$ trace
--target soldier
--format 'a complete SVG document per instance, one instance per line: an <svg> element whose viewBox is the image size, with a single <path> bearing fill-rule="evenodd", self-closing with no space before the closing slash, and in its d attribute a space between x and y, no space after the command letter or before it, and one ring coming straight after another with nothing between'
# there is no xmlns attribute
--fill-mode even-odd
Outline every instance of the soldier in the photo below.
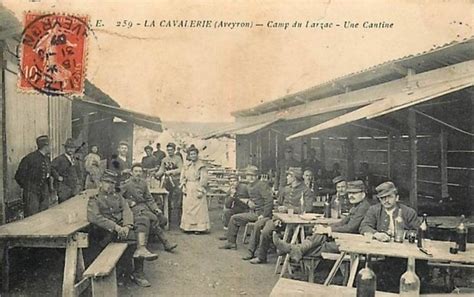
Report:
<svg viewBox="0 0 474 297"><path fill-rule="evenodd" d="M167 219L159 208L151 194L147 185L144 179L142 179L143 171L141 163L132 164L131 173L132 177L122 186L122 195L127 201L134 215L134 226L141 226L146 232L148 239L151 235L155 235L159 241L163 244L165 251L170 252L178 246L175 244L171 244L165 237L163 229L167 223Z"/></svg>
<svg viewBox="0 0 474 297"><path fill-rule="evenodd" d="M146 247L146 234L147 230L140 225L134 226L133 219L133 214L126 200L120 194L115 191L115 185L118 175L114 171L106 170L101 179L98 194L88 200L87 217L88 221L93 224L91 232L91 241L97 241L103 248L111 241L122 241L136 243L137 247L133 254L133 259L134 269L130 277L135 282L140 286L149 287L150 283L146 278L143 270L144 260L156 260L158 256L148 251ZM126 253L128 258L130 253Z"/></svg>
<svg viewBox="0 0 474 297"><path fill-rule="evenodd" d="M247 180L249 181L248 187L249 201L246 203L250 210L249 212L237 214L233 215L230 220L227 232L227 243L219 248L222 249L237 249L236 240L239 228L244 226L250 222L255 222L260 219L266 218L270 219L272 215L273 201L271 190L267 182L258 180L258 168L255 166L249 166L246 171Z"/></svg>
<svg viewBox="0 0 474 297"><path fill-rule="evenodd" d="M286 176L287 172L290 167L300 167L300 163L296 160L294 159L292 147L288 146L285 150L285 152L284 156L285 156L284 160L280 161L276 173L274 188L274 191L278 191L278 196L280 200L283 194L284 190L287 185L287 181Z"/></svg>
<svg viewBox="0 0 474 297"><path fill-rule="evenodd" d="M153 154L157 161L158 166L161 165L162 160L166 157L166 153L161 150L161 145L160 143L156 143L156 149L157 149Z"/></svg>
<svg viewBox="0 0 474 297"><path fill-rule="evenodd" d="M169 205L170 209L170 216L177 218L178 226L181 222L182 206L182 195L181 191L179 187L180 183L180 177L183 164L182 160L179 156L175 155L176 144L170 142L167 146L167 150L168 156L163 159L161 163L160 168L156 175L157 178L161 178L164 183L166 189L169 193L170 201Z"/></svg>
<svg viewBox="0 0 474 297"><path fill-rule="evenodd" d="M112 157L107 165L108 169L116 172L118 175L116 186L116 188L120 188L120 183L125 181L129 176L130 172L131 162L128 157L129 146L128 142L124 141L120 141L117 150L117 154L113 154Z"/></svg>
<svg viewBox="0 0 474 297"><path fill-rule="evenodd" d="M347 191L347 184L346 179L342 176L336 176L332 181L335 186L336 190L336 192L332 197L330 202L333 206L337 200L340 204L341 209L341 213L346 213L350 211L351 205L350 205L348 196Z"/></svg>
<svg viewBox="0 0 474 297"><path fill-rule="evenodd" d="M273 233L273 241L280 255L289 253L291 259L297 262L300 261L303 256L319 256L324 252L331 252L335 253L340 252L335 242L336 241L330 241L328 235L333 232L350 233L357 233L362 221L370 206L366 198L365 187L363 181L354 181L348 183L347 191L349 192L349 200L352 206L348 216L343 219L339 222L333 224L328 227L324 227L320 225L316 225L313 229L313 235L304 240L301 244L290 244L281 240L276 232Z"/></svg>
<svg viewBox="0 0 474 297"><path fill-rule="evenodd" d="M248 212L249 209L246 203L240 200L240 198L247 198L248 194L246 185L239 182L237 175L234 174L229 177L230 188L227 194L228 195L225 200L225 207L223 215L223 220L224 228L226 231L231 217L235 214ZM227 240L227 237L220 237L219 239L223 240Z"/></svg>
<svg viewBox="0 0 474 297"><path fill-rule="evenodd" d="M25 218L48 208L49 206L52 187L51 186L51 180L50 176L51 172L49 139L45 134L36 138L37 150L27 155L21 160L14 178L23 190L23 209Z"/></svg>
<svg viewBox="0 0 474 297"><path fill-rule="evenodd" d="M79 180L80 170L79 165L75 157L75 153L76 147L72 138L68 138L64 145L65 149L65 153L60 155L54 159L51 164L51 173L54 179L54 184L58 194L58 202L60 203L65 201L77 194L79 191Z"/></svg>
<svg viewBox="0 0 474 297"><path fill-rule="evenodd" d="M314 175L311 169L306 169L303 174L303 180L305 185L314 193L316 192L314 188Z"/></svg>
<svg viewBox="0 0 474 297"><path fill-rule="evenodd" d="M297 167L290 167L287 173L287 183L289 184L285 189L278 207L278 212L286 212L292 208L294 213L299 214L306 212L311 212L313 206L314 194L303 182L303 172L301 168ZM280 231L284 229L284 227L279 220L271 220L269 217L256 221L251 237L248 252L243 258L243 260L250 260L250 264L259 264L267 262L267 254L272 238L272 232L278 229Z"/></svg>
<svg viewBox="0 0 474 297"><path fill-rule="evenodd" d="M143 168L146 172L147 177L151 172L156 171L159 169L160 164L157 159L153 154L153 149L151 146L147 145L144 149L146 154L147 155L142 158L142 164Z"/></svg>

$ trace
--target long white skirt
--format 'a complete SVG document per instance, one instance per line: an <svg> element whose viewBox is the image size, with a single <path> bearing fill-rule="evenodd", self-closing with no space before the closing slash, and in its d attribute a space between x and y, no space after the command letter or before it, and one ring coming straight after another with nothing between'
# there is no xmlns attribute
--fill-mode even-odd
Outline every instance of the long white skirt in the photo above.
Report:
<svg viewBox="0 0 474 297"><path fill-rule="evenodd" d="M202 197L198 197L199 182L186 182L186 193L183 193L183 211L182 215L180 228L185 231L210 231L210 221L209 217L207 199L205 195L202 195Z"/></svg>

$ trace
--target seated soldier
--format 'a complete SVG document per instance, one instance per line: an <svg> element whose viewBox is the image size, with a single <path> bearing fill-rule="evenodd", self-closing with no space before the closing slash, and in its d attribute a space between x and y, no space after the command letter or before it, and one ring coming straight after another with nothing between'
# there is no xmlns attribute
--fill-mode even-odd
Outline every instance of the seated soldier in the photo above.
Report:
<svg viewBox="0 0 474 297"><path fill-rule="evenodd" d="M106 170L101 178L98 194L88 200L87 219L93 226L90 233L91 237L91 241L98 241L102 249L111 241L115 241L136 242L137 246L133 255L134 269L130 277L134 281L139 285L145 287L151 286L149 282L146 278L143 269L144 259L149 260L155 260L159 257L146 249L146 231L138 226L134 226L133 221L133 214L124 198L120 194L115 191L115 184L119 174L109 170ZM125 255L130 255L126 251Z"/></svg>
<svg viewBox="0 0 474 297"><path fill-rule="evenodd" d="M239 182L237 175L232 175L229 177L230 187L228 194L226 198L224 203L225 207L223 215L223 220L224 228L226 231L231 217L235 214L243 213L248 212L249 209L246 203L240 200L240 198L248 198L247 188L246 185ZM224 240L228 239L225 237L222 239L221 237L220 239Z"/></svg>
<svg viewBox="0 0 474 297"><path fill-rule="evenodd" d="M335 241L330 241L328 235L333 232L350 233L357 233L360 225L370 205L366 198L365 187L363 182L359 180L356 181L348 182L347 189L349 200L352 206L347 217L346 217L339 222L332 224L328 227L324 227L320 225L316 225L313 229L313 235L304 240L301 244L290 244L281 240L275 231L273 234L273 241L280 255L289 253L291 259L298 262L304 256L314 256L319 257L324 252L339 252L338 248Z"/></svg>
<svg viewBox="0 0 474 297"><path fill-rule="evenodd" d="M171 244L166 238L163 229L167 223L167 219L157 205L149 190L146 181L142 178L143 170L141 163L134 163L131 169L131 177L122 187L122 195L127 201L134 216L134 226L140 226L144 229L147 235L147 238L151 238L151 236L156 236L158 240L163 244L165 251L170 252L177 247L177 244Z"/></svg>
<svg viewBox="0 0 474 297"><path fill-rule="evenodd" d="M360 226L360 233L362 234L371 233L374 239L384 242L388 242L394 234L394 221L400 210L403 221L405 230L417 230L420 223L415 210L403 204L398 203L399 197L397 189L392 182L385 182L376 187L377 194L376 195L380 202L377 204L370 207L365 217Z"/></svg>
<svg viewBox="0 0 474 297"><path fill-rule="evenodd" d="M332 196L331 201L331 206L333 206L336 200L339 201L340 205L341 213L346 213L350 211L351 205L349 201L348 202L348 197L346 189L347 189L347 184L346 179L342 176L336 176L332 181L335 186L336 189L336 193Z"/></svg>
<svg viewBox="0 0 474 297"><path fill-rule="evenodd" d="M236 240L239 228L244 226L250 222L254 222L260 219L267 218L271 218L273 205L273 200L271 190L267 182L261 181L258 178L258 168L255 166L249 166L246 171L247 180L249 181L248 187L249 200L247 204L249 208L248 212L232 215L229 222L227 233L227 243L219 248L222 249L237 249Z"/></svg>
<svg viewBox="0 0 474 297"><path fill-rule="evenodd" d="M288 186L286 187L279 203L278 210L280 212L286 212L291 208L295 214L300 214L306 212L311 212L314 199L314 194L303 182L303 173L300 167L290 167L287 173L287 182ZM250 264L259 264L267 262L267 254L272 238L272 232L278 229L281 230L284 228L279 220L273 220L269 218L264 218L258 220L255 224L251 237L248 252L243 258L243 260L250 260ZM256 251L257 253L257 257L253 258Z"/></svg>

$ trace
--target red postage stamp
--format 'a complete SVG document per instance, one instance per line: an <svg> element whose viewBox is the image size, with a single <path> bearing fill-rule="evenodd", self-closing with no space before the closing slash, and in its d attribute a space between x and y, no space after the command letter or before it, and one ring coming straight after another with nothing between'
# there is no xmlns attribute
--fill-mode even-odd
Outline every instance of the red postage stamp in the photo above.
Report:
<svg viewBox="0 0 474 297"><path fill-rule="evenodd" d="M21 90L41 92L50 95L83 94L86 69L88 22L88 17L82 17L58 14L44 14L29 12L25 14L24 29L18 49L20 60L20 70L18 86Z"/></svg>

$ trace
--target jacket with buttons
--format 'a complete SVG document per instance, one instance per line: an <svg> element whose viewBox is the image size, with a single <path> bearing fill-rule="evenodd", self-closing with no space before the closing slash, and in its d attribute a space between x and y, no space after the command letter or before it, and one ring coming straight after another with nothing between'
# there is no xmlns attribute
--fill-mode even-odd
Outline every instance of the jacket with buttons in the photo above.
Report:
<svg viewBox="0 0 474 297"><path fill-rule="evenodd" d="M15 175L15 179L18 184L26 191L33 192L38 192L46 186L49 186L49 183L51 171L51 164L49 156L43 155L38 149L26 156L21 160Z"/></svg>
<svg viewBox="0 0 474 297"><path fill-rule="evenodd" d="M295 213L301 213L303 209L306 212L311 212L313 207L314 193L302 182L294 187L290 185L286 187L282 199L283 200L278 203L289 208L293 209Z"/></svg>
<svg viewBox="0 0 474 297"><path fill-rule="evenodd" d="M370 207L370 203L366 200L368 199L366 198L360 202L356 205L351 208L348 215L343 219L339 222L330 225L333 232L348 233L358 233L360 225L364 218L367 212Z"/></svg>
<svg viewBox="0 0 474 297"><path fill-rule="evenodd" d="M360 226L360 233L362 234L366 233L387 232L389 229L390 222L389 221L390 217L386 212L383 206L379 203L370 207ZM401 208L404 225L404 230L415 230L419 228L420 222L418 218L417 214L415 210L401 203L397 203L396 207L393 214L393 220L398 216L399 211Z"/></svg>
<svg viewBox="0 0 474 297"><path fill-rule="evenodd" d="M122 196L124 197L133 211L135 212L148 209L154 211L158 209L158 207L153 197L150 192L146 181L140 178L136 178L132 177L124 183L121 189Z"/></svg>
<svg viewBox="0 0 474 297"><path fill-rule="evenodd" d="M254 210L257 215L263 215L264 217L271 218L272 214L273 204L273 199L271 189L267 183L263 181L258 180L254 182L247 185L248 190L249 198L256 206Z"/></svg>
<svg viewBox="0 0 474 297"><path fill-rule="evenodd" d="M88 202L87 213L87 218L89 222L111 232L115 231L119 227L129 226L129 227L133 226L133 215L126 200L118 193L114 192L110 194L99 192L98 194L90 198Z"/></svg>

